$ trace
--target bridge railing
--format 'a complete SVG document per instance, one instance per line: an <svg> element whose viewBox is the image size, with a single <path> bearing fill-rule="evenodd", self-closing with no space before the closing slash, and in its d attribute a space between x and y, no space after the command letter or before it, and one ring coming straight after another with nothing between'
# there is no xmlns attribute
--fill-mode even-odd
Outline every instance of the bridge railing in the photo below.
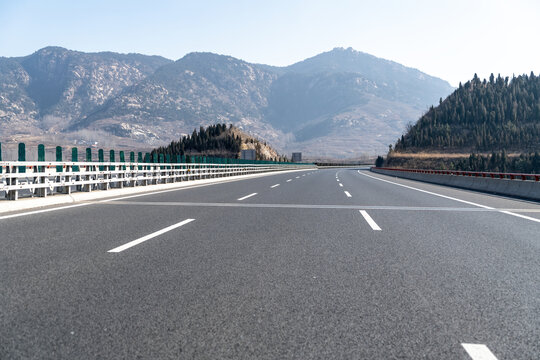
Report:
<svg viewBox="0 0 540 360"><path fill-rule="evenodd" d="M5 197L10 200L16 200L22 195L44 197L55 194L68 194L74 191L90 191L171 183L184 181L253 174L265 172L305 168L305 165L280 164L235 164L213 163L150 163L128 162L71 162L59 161L55 162L35 161L0 161L0 194L4 192Z"/></svg>

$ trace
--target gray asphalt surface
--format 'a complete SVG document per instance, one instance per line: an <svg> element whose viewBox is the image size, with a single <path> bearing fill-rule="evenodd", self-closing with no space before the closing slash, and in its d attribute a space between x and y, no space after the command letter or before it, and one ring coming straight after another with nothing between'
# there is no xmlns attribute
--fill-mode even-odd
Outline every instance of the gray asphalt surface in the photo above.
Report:
<svg viewBox="0 0 540 360"><path fill-rule="evenodd" d="M471 359L461 343L485 344L497 359L540 359L540 221L540 204L389 177L355 169L326 169L275 175L247 180L92 203L78 207L0 220L0 271L0 359L432 359ZM116 254L107 251L187 219L195 220ZM365 210L382 230L374 231L358 210ZM258 194L238 201L253 192Z"/></svg>

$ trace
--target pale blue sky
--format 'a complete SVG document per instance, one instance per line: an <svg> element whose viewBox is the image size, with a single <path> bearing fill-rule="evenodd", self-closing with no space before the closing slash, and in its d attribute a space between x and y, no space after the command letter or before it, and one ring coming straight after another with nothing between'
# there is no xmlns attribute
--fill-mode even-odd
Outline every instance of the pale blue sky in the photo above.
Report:
<svg viewBox="0 0 540 360"><path fill-rule="evenodd" d="M247 61L275 65L287 65L339 46L349 47L404 64L449 81L454 85L469 80L475 72L486 78L491 72L507 75L535 72L540 73L540 0L451 0L447 1L429 0L406 1L390 0L361 1L345 0L323 1L319 0L227 1L184 1L156 0L152 1L76 0L0 0L0 56L24 56L50 44L82 51L97 51L134 52L164 56L175 60L192 51L208 51L230 55Z"/></svg>

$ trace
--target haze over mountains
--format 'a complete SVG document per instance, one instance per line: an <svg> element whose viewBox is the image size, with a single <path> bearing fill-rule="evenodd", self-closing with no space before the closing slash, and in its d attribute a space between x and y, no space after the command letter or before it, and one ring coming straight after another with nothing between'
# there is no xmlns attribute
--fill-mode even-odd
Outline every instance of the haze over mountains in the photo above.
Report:
<svg viewBox="0 0 540 360"><path fill-rule="evenodd" d="M191 53L174 62L161 57L135 54L85 53L50 46L25 57L0 59L0 139L4 141L62 141L68 143L88 144L98 141L100 146L154 147L175 140L199 127L217 123L231 123L267 141L280 151L288 152L296 150L315 156L349 157L382 152L402 134L407 123L416 121L429 107L448 95L453 89L447 82L399 64L350 49L337 48L287 67L276 67L249 63L232 57L207 53Z"/></svg>

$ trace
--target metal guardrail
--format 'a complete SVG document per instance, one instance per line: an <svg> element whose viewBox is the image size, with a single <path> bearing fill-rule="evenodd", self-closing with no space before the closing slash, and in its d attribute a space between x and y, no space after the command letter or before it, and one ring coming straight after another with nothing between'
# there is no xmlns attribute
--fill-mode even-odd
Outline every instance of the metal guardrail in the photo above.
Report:
<svg viewBox="0 0 540 360"><path fill-rule="evenodd" d="M88 162L0 161L0 192L5 192L5 197L9 200L18 200L21 191L26 191L29 196L44 197L58 193L69 194L73 191L81 191L106 190L112 188L143 186L193 180L242 175L254 174L264 172L286 170L301 168L306 166L275 164L229 164L197 163L144 163L122 162Z"/></svg>
<svg viewBox="0 0 540 360"><path fill-rule="evenodd" d="M375 169L394 171L400 171L405 172L426 174L447 175L470 177L490 178L497 179L520 180L524 181L529 180L536 181L540 181L540 174L507 173L493 172L476 172L468 171L446 170L438 170L416 169L410 169L392 168L380 167Z"/></svg>

